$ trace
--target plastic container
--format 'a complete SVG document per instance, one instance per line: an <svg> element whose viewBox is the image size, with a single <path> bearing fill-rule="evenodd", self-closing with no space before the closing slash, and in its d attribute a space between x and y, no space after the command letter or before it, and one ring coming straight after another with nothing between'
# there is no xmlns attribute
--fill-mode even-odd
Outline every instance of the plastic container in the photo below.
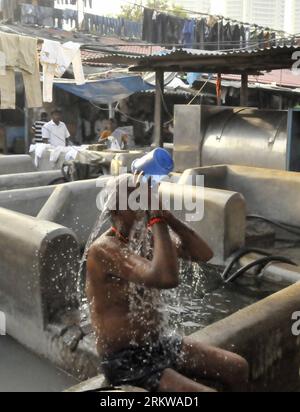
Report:
<svg viewBox="0 0 300 412"><path fill-rule="evenodd" d="M158 180L162 178L170 173L174 170L174 164L173 160L171 156L167 150L161 148L157 148L146 155L139 159L134 160L131 167L132 173L139 172L143 172L146 177L152 177Z"/></svg>

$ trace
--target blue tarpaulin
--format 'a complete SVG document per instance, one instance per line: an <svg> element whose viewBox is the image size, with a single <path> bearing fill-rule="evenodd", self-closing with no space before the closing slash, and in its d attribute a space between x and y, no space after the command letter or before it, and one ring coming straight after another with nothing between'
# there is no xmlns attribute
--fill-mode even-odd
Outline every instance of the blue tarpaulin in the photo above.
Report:
<svg viewBox="0 0 300 412"><path fill-rule="evenodd" d="M85 84L80 86L73 83L62 82L58 81L54 83L55 86L66 91L82 98L86 100L101 104L108 104L116 102L128 97L137 92L154 89L154 87L146 82L139 76L128 76L116 78L94 81L89 81Z"/></svg>

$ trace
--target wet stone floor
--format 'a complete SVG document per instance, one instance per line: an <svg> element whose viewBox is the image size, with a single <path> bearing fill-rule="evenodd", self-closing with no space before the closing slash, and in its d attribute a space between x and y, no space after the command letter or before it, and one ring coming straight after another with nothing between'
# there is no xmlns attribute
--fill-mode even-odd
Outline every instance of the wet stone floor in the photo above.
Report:
<svg viewBox="0 0 300 412"><path fill-rule="evenodd" d="M64 372L58 369L48 361L39 357L23 347L11 338L7 336L0 336L0 392L61 392L79 382Z"/></svg>

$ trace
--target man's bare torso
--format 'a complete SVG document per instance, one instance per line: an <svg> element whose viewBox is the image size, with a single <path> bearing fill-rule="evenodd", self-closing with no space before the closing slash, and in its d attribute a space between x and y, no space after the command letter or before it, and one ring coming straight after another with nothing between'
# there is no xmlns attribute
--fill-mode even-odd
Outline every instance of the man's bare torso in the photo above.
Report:
<svg viewBox="0 0 300 412"><path fill-rule="evenodd" d="M150 296L160 292L146 290L142 287L135 287L133 297L133 285L129 282L123 279L118 278L118 274L106 271L101 262L93 260L89 262L89 270L87 274L87 296L90 303L90 308L92 324L96 334L97 342L97 347L99 354L109 354L127 348L133 343L142 344L152 339L156 341L159 333L158 326L160 323L160 314ZM139 295L142 301L145 301L143 293L147 294L146 304L139 306ZM97 247L101 248L101 243L106 241L104 235L97 243ZM116 241L120 247L124 247L118 240L110 238L109 241Z"/></svg>

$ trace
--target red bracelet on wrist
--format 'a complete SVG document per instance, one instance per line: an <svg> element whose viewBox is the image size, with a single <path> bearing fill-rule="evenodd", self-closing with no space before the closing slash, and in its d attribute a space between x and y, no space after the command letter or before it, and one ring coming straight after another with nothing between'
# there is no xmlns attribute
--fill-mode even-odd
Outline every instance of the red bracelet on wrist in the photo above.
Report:
<svg viewBox="0 0 300 412"><path fill-rule="evenodd" d="M165 223L165 220L162 218L158 217L154 218L156 217L152 218L151 218L148 223L148 229L151 229L155 224L164 223Z"/></svg>

